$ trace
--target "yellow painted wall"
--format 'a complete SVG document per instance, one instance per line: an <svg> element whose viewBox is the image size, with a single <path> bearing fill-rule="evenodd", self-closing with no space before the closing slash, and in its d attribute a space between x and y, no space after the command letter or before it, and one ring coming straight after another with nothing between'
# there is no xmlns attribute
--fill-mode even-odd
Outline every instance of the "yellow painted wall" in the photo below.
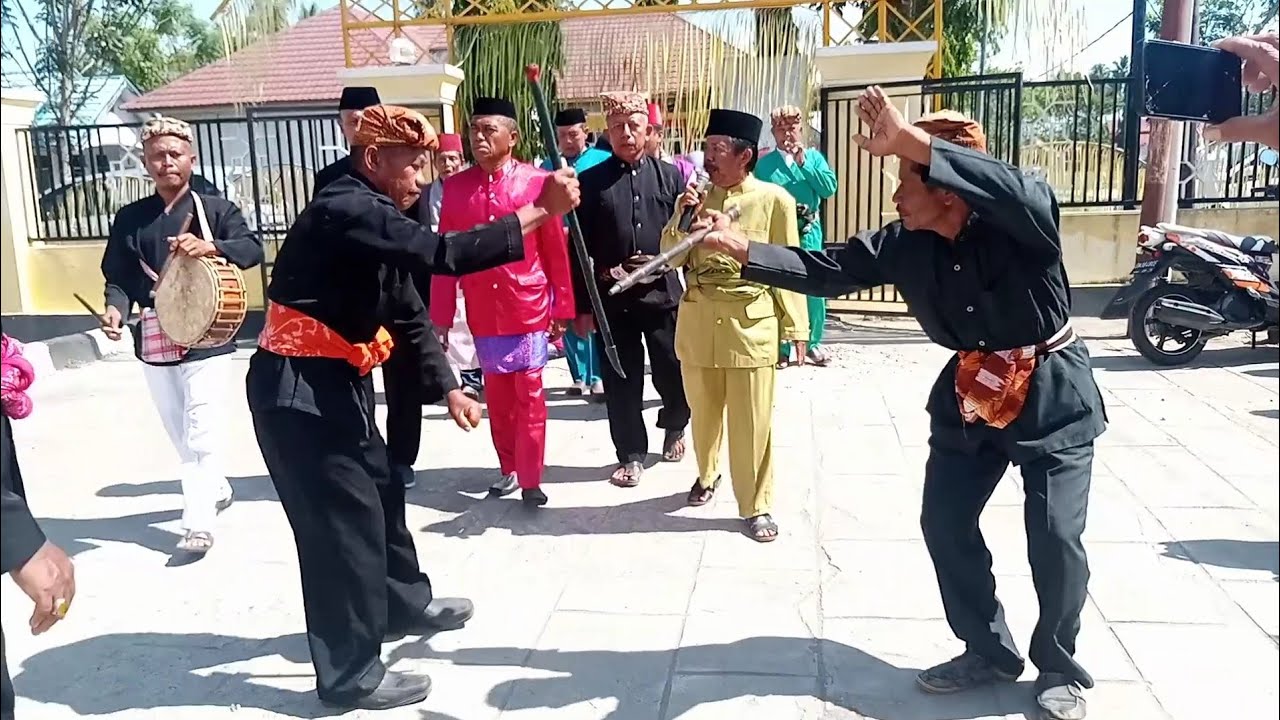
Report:
<svg viewBox="0 0 1280 720"><path fill-rule="evenodd" d="M29 315L60 315L81 314L85 312L73 295L77 293L96 306L102 305L104 284L100 266L105 242L86 242L82 243L33 244L27 255L27 277L29 285L30 307L11 310L6 299L5 314L18 313ZM262 309L263 303L262 270L255 268L244 273L251 309ZM268 243L268 258L275 254Z"/></svg>

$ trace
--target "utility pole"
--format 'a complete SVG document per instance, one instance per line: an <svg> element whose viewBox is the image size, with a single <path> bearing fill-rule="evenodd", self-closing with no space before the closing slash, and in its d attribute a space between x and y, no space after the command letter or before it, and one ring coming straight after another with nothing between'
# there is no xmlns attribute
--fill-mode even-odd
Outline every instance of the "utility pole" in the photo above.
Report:
<svg viewBox="0 0 1280 720"><path fill-rule="evenodd" d="M1143 197L1140 215L1140 224L1153 226L1161 222L1172 222L1176 219L1182 139L1184 123L1160 118L1149 118L1148 158ZM1190 42L1192 30L1193 0L1164 0L1159 38L1184 43Z"/></svg>

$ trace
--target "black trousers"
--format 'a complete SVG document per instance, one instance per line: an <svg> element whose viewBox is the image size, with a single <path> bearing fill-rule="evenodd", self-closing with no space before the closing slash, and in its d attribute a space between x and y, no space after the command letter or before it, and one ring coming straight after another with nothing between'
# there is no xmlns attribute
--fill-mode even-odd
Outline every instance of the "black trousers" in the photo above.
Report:
<svg viewBox="0 0 1280 720"><path fill-rule="evenodd" d="M425 610L433 595L429 579L420 570L413 540L406 525L404 487L391 479L385 446L375 426L366 440L358 430L367 420L344 413L326 412L325 418L291 409L273 408L252 411L255 433L274 485L292 529L298 551L308 640L320 697L342 703L367 695L379 685L386 669L379 655L385 634L408 625Z"/></svg>
<svg viewBox="0 0 1280 720"><path fill-rule="evenodd" d="M0 630L0 720L14 720L15 694L7 664L7 658L4 646L3 632Z"/></svg>
<svg viewBox="0 0 1280 720"><path fill-rule="evenodd" d="M413 353L403 352L398 355L394 353L382 367L387 416L386 423L387 434L386 443L390 464L411 466L416 462L420 449L423 421L422 410L425 391L420 369L413 360Z"/></svg>
<svg viewBox="0 0 1280 720"><path fill-rule="evenodd" d="M996 597L991 555L979 530L978 518L1008 466L1007 455L986 442L975 455L933 448L927 461L921 522L924 536L936 572L948 623L967 648L1006 672L1020 673L1025 665L1007 626L1003 608ZM1031 640L1029 658L1041 673L1058 673L1086 688L1093 686L1093 679L1073 657L1090 575L1082 539L1085 525L1094 449L1092 442L1052 453L1020 465L1025 489L1024 517L1029 559L1040 612Z"/></svg>
<svg viewBox="0 0 1280 720"><path fill-rule="evenodd" d="M642 417L645 368L645 345L648 349L653 382L663 404L658 416L657 427L667 430L683 430L688 425L690 414L675 348L676 311L636 307L610 313L608 317L612 333L626 378L619 377L609 362L602 362L602 372L611 437L620 463L645 461L649 446L648 434Z"/></svg>

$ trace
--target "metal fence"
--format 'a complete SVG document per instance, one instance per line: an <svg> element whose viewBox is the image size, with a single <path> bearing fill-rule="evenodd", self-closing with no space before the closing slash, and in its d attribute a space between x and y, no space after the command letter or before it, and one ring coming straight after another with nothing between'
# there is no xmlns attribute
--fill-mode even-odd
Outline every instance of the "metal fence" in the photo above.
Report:
<svg viewBox="0 0 1280 720"><path fill-rule="evenodd" d="M827 242L841 242L862 230L878 228L895 218L891 197L897 186L897 159L870 156L848 139L857 134L870 134L856 113L856 99L865 86L822 88L820 95L822 114L822 150L838 179L837 193L824 203L823 222ZM913 119L943 108L956 110L984 121L990 154L1017 164L1021 127L1019 117L1022 89L1021 74L1008 74L880 84L881 88ZM858 301L901 302L896 289L883 286L852 294L845 299Z"/></svg>
<svg viewBox="0 0 1280 720"><path fill-rule="evenodd" d="M267 114L250 111L245 119L191 121L196 158L191 185L197 193L224 197L239 205L249 226L263 239L267 260L262 267L265 282L279 243L312 194L314 175L318 170L347 153L337 114ZM108 237L115 214L124 206L154 193L142 152L139 125L47 126L20 130L18 148L25 174L28 219L31 239L48 242L101 241Z"/></svg>
<svg viewBox="0 0 1280 720"><path fill-rule="evenodd" d="M1146 122L1127 123L1131 78L1077 79L1024 83L1019 73L881 84L911 120L933 110L954 109L983 122L990 152L1051 185L1062 208L1134 208L1141 202L1146 160ZM878 228L894 217L891 196L897 184L897 159L872 158L848 139L864 130L856 114L856 98L866 85L822 88L819 101L822 118L822 148L841 182L835 196L824 203L823 214L827 243L842 243L858 231ZM1266 149L1251 143L1207 145L1197 124L1188 124L1181 153L1179 198L1181 207L1275 199L1280 175L1273 157L1268 163ZM1244 93L1243 114L1261 113L1275 100L1273 91L1261 95ZM852 300L900 302L895 290L881 287L849 296Z"/></svg>

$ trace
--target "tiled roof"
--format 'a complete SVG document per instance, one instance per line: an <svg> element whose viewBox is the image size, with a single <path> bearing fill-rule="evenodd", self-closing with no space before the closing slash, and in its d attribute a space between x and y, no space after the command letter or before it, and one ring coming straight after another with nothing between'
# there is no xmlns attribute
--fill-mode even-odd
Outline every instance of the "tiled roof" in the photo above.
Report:
<svg viewBox="0 0 1280 720"><path fill-rule="evenodd" d="M179 78L124 105L129 111L271 103L308 103L336 101L343 89L337 73L346 66L341 25L341 8L335 8L306 19L268 39ZM646 37L667 37L669 42L707 44L715 42L712 36L673 14L649 14L607 18L588 18L563 21L565 68L558 79L557 94L562 101L594 99L601 91L646 88ZM442 26L407 27L405 33L415 44L434 53L445 51L445 33ZM679 54L669 47L665 78L659 76L658 83L670 86L680 79ZM385 40L368 31L370 43L354 36L352 46L385 47Z"/></svg>

